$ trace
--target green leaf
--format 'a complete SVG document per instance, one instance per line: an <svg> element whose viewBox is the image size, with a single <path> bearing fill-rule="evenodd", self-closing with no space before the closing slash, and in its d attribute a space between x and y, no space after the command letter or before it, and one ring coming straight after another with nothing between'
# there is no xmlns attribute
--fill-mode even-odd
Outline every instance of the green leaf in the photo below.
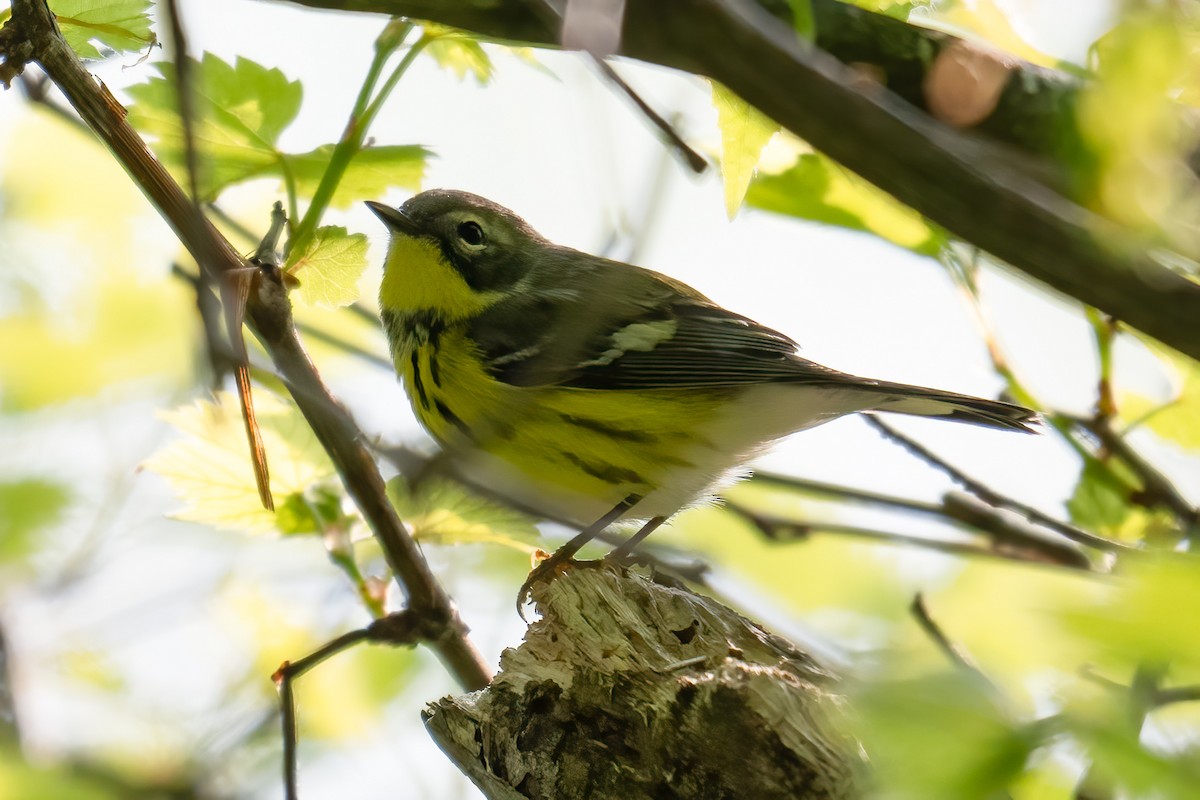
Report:
<svg viewBox="0 0 1200 800"><path fill-rule="evenodd" d="M245 431L237 399L230 393L221 391L213 401L202 400L160 415L184 435L149 458L142 466L163 476L186 503L177 518L242 532L259 533L281 529L277 515L263 508L258 496ZM260 389L254 392L256 414L263 436L269 467L271 492L277 498L303 495L321 483L334 480L337 473L299 410L279 397ZM296 524L291 505L284 503L282 508L284 531L293 532Z"/></svg>
<svg viewBox="0 0 1200 800"><path fill-rule="evenodd" d="M801 155L790 168L779 174L759 175L750 186L745 199L747 205L772 212L871 233L922 255L934 255L946 244L946 237L941 231L929 225L920 214L901 204L893 198L820 154L806 153Z"/></svg>
<svg viewBox="0 0 1200 800"><path fill-rule="evenodd" d="M70 493L64 485L42 479L30 478L7 483L0 483L0 562L14 561L26 557L37 543L37 535L42 529L57 523L70 500Z"/></svg>
<svg viewBox="0 0 1200 800"><path fill-rule="evenodd" d="M816 25L812 7L811 0L788 0L793 16L793 27L801 38L809 42L815 41L816 35Z"/></svg>
<svg viewBox="0 0 1200 800"><path fill-rule="evenodd" d="M302 252L292 251L286 270L301 282L295 293L305 304L339 307L355 302L360 294L357 283L367 266L367 237L363 234L348 234L347 229L339 226L326 226L317 229Z"/></svg>
<svg viewBox="0 0 1200 800"><path fill-rule="evenodd" d="M538 533L533 521L525 515L480 496L461 484L447 479L430 479L422 482L415 491L404 478L396 478L388 483L388 494L401 517L413 528L414 536L423 541L432 541L442 544L484 543L497 544L529 553L534 551Z"/></svg>
<svg viewBox="0 0 1200 800"><path fill-rule="evenodd" d="M710 81L712 88L712 102L717 111L722 144L720 164L724 181L726 210L730 220L735 216L742 203L763 149L771 138L779 129L779 125L743 100L731 91L715 81Z"/></svg>
<svg viewBox="0 0 1200 800"><path fill-rule="evenodd" d="M1128 695L1113 694L1108 702L1091 703L1087 708L1077 708L1065 718L1072 737L1084 745L1094 773L1091 777L1100 786L1114 786L1126 790L1118 796L1172 800L1192 800L1200 783L1200 760L1186 752L1178 755L1154 753L1140 742L1139 727L1130 724Z"/></svg>
<svg viewBox="0 0 1200 800"><path fill-rule="evenodd" d="M1131 503L1127 486L1100 462L1089 460L1084 465L1072 496L1067 503L1067 508L1073 522L1086 529L1108 536L1116 535L1130 515Z"/></svg>
<svg viewBox="0 0 1200 800"><path fill-rule="evenodd" d="M108 777L89 776L84 770L52 766L36 766L28 762L16 748L0 747L0 782L6 797L21 798L54 798L58 800L118 800L123 797L128 797L128 791Z"/></svg>
<svg viewBox="0 0 1200 800"><path fill-rule="evenodd" d="M349 164L331 200L331 205L338 208L349 208L354 202L380 197L393 187L417 191L423 178L427 159L432 155L427 148L416 145L367 147L357 153ZM284 160L294 180L297 193L311 196L316 189L328 165L334 149L334 145L325 145L306 153L285 155Z"/></svg>
<svg viewBox="0 0 1200 800"><path fill-rule="evenodd" d="M475 78L479 85L487 85L491 80L494 69L491 59L478 40L466 32L433 23L423 23L423 34L432 40L425 46L425 51L442 68L455 74L460 81L469 75Z"/></svg>
<svg viewBox="0 0 1200 800"><path fill-rule="evenodd" d="M97 42L118 53L143 50L156 43L156 36L151 30L151 20L148 12L151 6L150 0L53 0L50 5L65 40L80 57L86 59L98 59L104 56L93 42Z"/></svg>
<svg viewBox="0 0 1200 800"><path fill-rule="evenodd" d="M929 800L959 800L963 798L998 798L1020 774L1030 753L1039 743L1027 732L1021 729L1000 706L993 690L977 676L960 670L908 680L872 682L855 693L851 705L859 713L856 728L873 766L877 785L888 788L887 797Z"/></svg>
<svg viewBox="0 0 1200 800"><path fill-rule="evenodd" d="M1102 652L1128 666L1140 664L1170 664L1172 668L1186 672L1200 668L1200 626L1196 625L1195 609L1200 607L1200 557L1180 554L1164 554L1125 560L1125 573L1116 576L1116 584L1101 601L1066 609L1061 616L1068 628L1099 645Z"/></svg>
<svg viewBox="0 0 1200 800"><path fill-rule="evenodd" d="M275 521L278 531L285 535L323 535L330 526L342 525L349 519L343 509L343 495L332 486L318 484L308 488L303 492L288 494L281 504L277 502Z"/></svg>
<svg viewBox="0 0 1200 800"><path fill-rule="evenodd" d="M228 185L266 174L282 175L282 157L275 145L280 134L296 117L301 104L302 90L300 83L288 80L282 72L239 57L233 66L207 52L199 62L193 62L194 104L193 136L201 161L198 179L201 200L214 200L219 192ZM178 109L175 74L169 65L158 65L161 76L128 89L135 102L129 110L129 122L140 130L157 138L156 151L177 173L182 171L185 160L183 128Z"/></svg>
<svg viewBox="0 0 1200 800"><path fill-rule="evenodd" d="M1144 419L1145 426L1170 443L1189 450L1200 451L1200 363L1194 360L1163 347L1150 345L1156 354L1178 377L1178 390L1174 398L1166 405L1134 393L1122 393L1119 405L1122 419L1130 423Z"/></svg>

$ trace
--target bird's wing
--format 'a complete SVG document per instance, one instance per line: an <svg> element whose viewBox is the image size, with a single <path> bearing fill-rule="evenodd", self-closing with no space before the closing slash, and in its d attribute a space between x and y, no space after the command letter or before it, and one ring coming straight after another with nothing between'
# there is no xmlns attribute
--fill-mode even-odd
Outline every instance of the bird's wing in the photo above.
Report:
<svg viewBox="0 0 1200 800"><path fill-rule="evenodd" d="M796 343L785 335L718 306L686 286L652 272L595 258L591 269L575 272L572 280L546 284L516 294L496 304L476 320L469 330L495 379L517 386L559 386L611 390L734 386L777 381L827 383L855 379L796 356Z"/></svg>

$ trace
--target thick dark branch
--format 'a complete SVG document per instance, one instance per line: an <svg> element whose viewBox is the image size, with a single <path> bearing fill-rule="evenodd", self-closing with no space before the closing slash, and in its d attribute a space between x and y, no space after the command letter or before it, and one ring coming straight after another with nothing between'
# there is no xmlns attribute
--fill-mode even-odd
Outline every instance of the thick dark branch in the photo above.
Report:
<svg viewBox="0 0 1200 800"><path fill-rule="evenodd" d="M466 636L466 627L386 497L383 479L349 415L325 387L297 337L287 295L277 276L263 274L247 303L248 321L271 355L304 416L331 457L349 493L378 538L389 564L406 594L409 608L442 625L430 644L465 688L475 690L489 683L488 670ZM88 126L105 143L196 260L223 281L231 272L247 270L248 264L205 217L160 164L137 133L125 122L125 109L84 68L62 38L44 0L16 0L0 41L9 69L24 66L15 59L39 62Z"/></svg>
<svg viewBox="0 0 1200 800"><path fill-rule="evenodd" d="M621 54L715 78L820 150L960 237L1059 290L1200 359L1200 286L1153 260L1147 248L1118 226L1068 200L1032 176L1024 159L1014 159L1012 149L939 123L824 52L803 46L790 28L759 6L744 0L628 0ZM552 45L558 41L543 0L291 0L307 6L377 12L431 19L495 37Z"/></svg>

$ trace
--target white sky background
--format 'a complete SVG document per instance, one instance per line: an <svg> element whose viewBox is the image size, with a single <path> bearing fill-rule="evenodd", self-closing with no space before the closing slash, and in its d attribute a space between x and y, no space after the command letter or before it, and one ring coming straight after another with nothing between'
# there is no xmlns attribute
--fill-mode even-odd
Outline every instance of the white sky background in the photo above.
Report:
<svg viewBox="0 0 1200 800"><path fill-rule="evenodd" d="M455 79L422 58L401 83L371 132L379 144L425 143L436 149L425 186L471 190L507 205L554 241L597 253L618 232L613 257L623 258L636 244L639 263L690 283L718 302L793 336L811 359L856 374L990 396L1000 388L969 314L940 265L874 238L747 209L732 222L726 218L719 174L694 177L665 149L639 113L574 54L537 53L557 79L498 53L495 84L484 89ZM298 152L339 137L384 17L317 12L253 0L184 0L185 20L193 56L209 50L229 61L241 55L303 81L305 98L300 118L283 136L281 146ZM152 635L123 654L144 677L146 694L176 695L181 671L199 697L217 684L203 669L180 667L178 655L224 651L219 622L199 620L171 602L174 587L214 583L238 565L191 552L177 526L170 546L149 544L157 568L148 576L143 563L113 558L112 570L77 595L49 606L30 596L10 610L16 642L35 649L64 628L87 627L91 601L140 608L158 597ZM55 441L83 449L67 469L86 493L101 498L114 471L135 483L134 507L113 512L133 529L152 527L178 504L153 476L128 474L135 462L113 466L112 441L138 441L144 459L162 432L146 429L147 407L94 409L86 422L44 415L2 431L13 447L0 454L0 473L63 459ZM1054 406L1085 413L1094 399L1094 356L1089 330L1065 304L1034 296L1021 277L989 272L983 290L1006 349L1033 391ZM425 699L453 689L442 675L402 697L388 731L371 733L358 748L303 765L304 796L423 797L475 796L419 729L405 729ZM1077 461L1051 437L1028 437L936 422L892 420L994 487L1057 513L1075 483ZM930 500L949 487L947 480L885 441L858 419L843 419L792 438L766 460L771 468ZM1017 28L1042 50L1077 61L1103 28L1103 2L1008 0ZM695 146L715 149L718 138L705 82L668 71L621 63L617 69ZM394 439L416 430L401 389L390 376L369 370L337 370L332 380L366 429ZM506 595L483 594L447 553L431 552L490 661L523 632ZM75 708L28 677L28 735L51 751L70 721L98 712L113 721L102 735L120 735L114 709ZM246 543L243 555L271 549L274 578L329 568L313 541ZM363 288L373 294L386 241L377 219L362 208L326 219L372 236L372 270ZM236 191L227 207L265 220L273 186L259 185ZM148 223L146 263L165 267L179 246L162 224ZM94 69L114 91L149 75L129 57ZM21 121L15 96L0 98L0 141ZM652 227L641 225L660 173L666 175ZM419 772L421 787L403 790ZM119 611L106 624L120 625Z"/></svg>

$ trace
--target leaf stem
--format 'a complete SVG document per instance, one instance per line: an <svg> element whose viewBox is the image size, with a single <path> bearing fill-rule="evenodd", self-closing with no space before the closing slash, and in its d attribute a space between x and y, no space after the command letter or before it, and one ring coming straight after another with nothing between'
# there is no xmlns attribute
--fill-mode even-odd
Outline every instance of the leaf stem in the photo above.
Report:
<svg viewBox="0 0 1200 800"><path fill-rule="evenodd" d="M319 184L307 208L287 246L288 253L302 253L314 235L317 227L351 161L361 150L366 137L366 133L384 101L430 39L424 35L413 44L379 91L372 97L387 60L402 44L414 27L412 23L391 20L375 41L375 53L361 87L341 138L335 147Z"/></svg>

